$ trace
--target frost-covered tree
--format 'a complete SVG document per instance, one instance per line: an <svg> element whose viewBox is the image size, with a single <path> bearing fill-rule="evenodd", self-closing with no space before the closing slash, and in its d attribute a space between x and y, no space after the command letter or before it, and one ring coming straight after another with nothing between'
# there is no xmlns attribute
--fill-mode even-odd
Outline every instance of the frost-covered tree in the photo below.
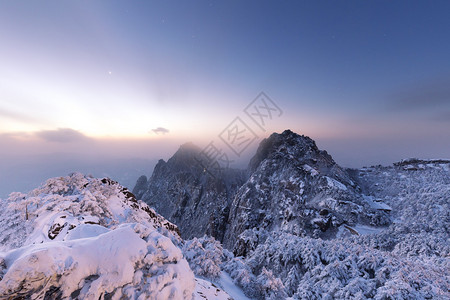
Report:
<svg viewBox="0 0 450 300"><path fill-rule="evenodd" d="M188 261L191 268L197 276L201 276L206 278L215 280L219 278L221 270L221 266L224 256L222 245L212 237L205 236L201 238L194 238L185 242L183 249L183 254Z"/></svg>

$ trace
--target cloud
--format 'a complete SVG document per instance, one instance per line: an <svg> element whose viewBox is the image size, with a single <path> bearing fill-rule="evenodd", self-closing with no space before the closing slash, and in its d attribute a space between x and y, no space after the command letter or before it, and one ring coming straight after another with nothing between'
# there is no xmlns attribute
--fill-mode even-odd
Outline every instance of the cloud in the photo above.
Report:
<svg viewBox="0 0 450 300"><path fill-rule="evenodd" d="M59 128L55 130L46 130L35 132L35 135L40 138L46 141L53 142L62 143L79 142L88 140L88 137L76 130L68 128Z"/></svg>
<svg viewBox="0 0 450 300"><path fill-rule="evenodd" d="M398 91L392 95L393 100L389 108L389 109L400 110L405 110L409 111L414 110L435 110L450 107L450 77L440 77L442 78L437 78L431 81L420 83L405 89Z"/></svg>
<svg viewBox="0 0 450 300"><path fill-rule="evenodd" d="M169 133L169 130L168 129L161 127L157 127L159 128L152 129L153 132L158 135L160 134L164 134L162 135Z"/></svg>

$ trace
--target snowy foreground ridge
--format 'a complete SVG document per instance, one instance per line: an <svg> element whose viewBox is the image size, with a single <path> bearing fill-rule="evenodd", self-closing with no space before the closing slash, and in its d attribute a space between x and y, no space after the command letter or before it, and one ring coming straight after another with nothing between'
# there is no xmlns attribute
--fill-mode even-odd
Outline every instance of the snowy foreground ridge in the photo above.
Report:
<svg viewBox="0 0 450 300"><path fill-rule="evenodd" d="M0 299L192 299L204 299L203 295L220 299L228 299L229 295L207 281L195 277L182 253L182 241L177 232L177 227L163 218L141 201L137 201L132 194L115 182L108 179L96 179L78 174L73 174L67 177L49 179L43 186L27 194L13 193L6 203L2 203L2 213L0 243L2 252L0 252Z"/></svg>

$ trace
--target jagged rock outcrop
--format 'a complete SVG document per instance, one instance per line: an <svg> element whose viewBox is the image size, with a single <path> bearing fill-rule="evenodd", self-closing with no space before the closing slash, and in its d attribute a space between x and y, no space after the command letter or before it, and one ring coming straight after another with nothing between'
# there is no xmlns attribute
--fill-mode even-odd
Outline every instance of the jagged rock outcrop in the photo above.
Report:
<svg viewBox="0 0 450 300"><path fill-rule="evenodd" d="M191 143L182 145L179 149L167 162L160 160L155 167L154 171L148 182L144 183L145 177L139 178L138 183L133 190L137 198L143 200L158 211L162 215L179 226L183 238L191 238L209 234L222 242L229 213L229 208L237 189L242 185L245 179L245 171L230 169L223 170L223 173L212 177L197 160L202 150Z"/></svg>
<svg viewBox="0 0 450 300"><path fill-rule="evenodd" d="M191 144L185 144L166 162L160 160L147 184L145 176L140 178L133 191L138 199L142 199L164 216L179 226L183 237L188 238L208 234L223 242L225 246L239 255L244 255L265 239L269 232L279 230L300 236L309 236L330 238L336 235L341 225L346 225L350 232L354 224L363 224L381 226L389 224L388 211L377 209L363 197L352 172L339 166L326 151L319 150L314 141L308 137L287 130L280 134L275 133L261 143L255 155L251 160L246 171L229 170L220 177L211 177L195 159L201 150Z"/></svg>
<svg viewBox="0 0 450 300"><path fill-rule="evenodd" d="M326 151L320 151L312 139L287 130L280 134L273 134L262 142L247 170L247 177L236 190L227 208L229 212L222 241L226 249L234 251L235 257L224 249L215 253L223 252L230 259L220 265L237 284L244 288L247 295L256 299L283 299L288 296L297 299L326 299L370 298L385 299L448 298L448 281L445 276L449 263L448 226L449 208L450 161L442 159L426 160L408 159L387 167L380 166L358 169L341 168ZM210 254L216 241L203 238L186 244L191 258L190 263L200 260L195 258L196 253L208 253L208 269L217 273L219 269L211 268L210 261L221 256ZM201 218L202 207L190 206L189 211ZM166 169L165 177L172 178L174 169ZM149 196L150 192L146 187L142 191ZM159 188L158 192L164 195L164 190ZM201 224L206 219L194 221ZM161 177L157 177L161 183L165 180ZM198 231L199 236L207 232ZM183 183L189 186L189 180Z"/></svg>
<svg viewBox="0 0 450 300"><path fill-rule="evenodd" d="M258 243L263 242L269 232L276 231L281 231L300 236L311 236L325 238L330 238L336 235L340 226L345 225L365 224L377 226L388 225L390 221L387 212L375 209L366 201L360 192L360 188L347 170L339 166L326 151L319 150L314 141L308 137L299 135L287 129L281 134L273 134L263 141L249 165L250 176L246 183L239 189L230 208L229 223L224 241L226 248L233 249L236 255L244 255L249 251L254 249Z"/></svg>
<svg viewBox="0 0 450 300"><path fill-rule="evenodd" d="M148 182L147 176L143 175L139 177L132 191L133 194L138 196L138 198L141 198L147 186L147 180Z"/></svg>

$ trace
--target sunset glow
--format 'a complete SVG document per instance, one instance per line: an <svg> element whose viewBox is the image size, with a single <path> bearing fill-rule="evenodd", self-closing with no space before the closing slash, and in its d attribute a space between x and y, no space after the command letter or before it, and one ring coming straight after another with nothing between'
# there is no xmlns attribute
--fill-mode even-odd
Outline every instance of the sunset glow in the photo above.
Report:
<svg viewBox="0 0 450 300"><path fill-rule="evenodd" d="M235 117L245 118L244 109L262 90L284 110L282 117L272 119L265 130L255 129L259 140L274 132L281 132L287 128L312 137L323 147L333 151L336 160L347 166L360 166L373 163L388 163L409 156L432 157L449 157L449 120L450 52L448 10L420 2L411 5L407 2L386 3L382 5L352 1L346 4L305 2L276 4L266 1L227 2L203 1L194 3L97 1L50 1L29 3L3 0L0 7L0 140L5 161L19 153L32 156L38 148L40 153L72 153L75 148L91 153L99 152L118 157L127 157L136 152L126 148L108 147L108 141L117 141L147 149L140 159L160 159L146 145L153 144L152 149L167 149L191 141L203 147L218 136ZM356 160L350 154L349 148L360 149L361 157ZM87 140L96 142L97 147L84 146ZM386 146L390 148L389 155L382 154Z"/></svg>

